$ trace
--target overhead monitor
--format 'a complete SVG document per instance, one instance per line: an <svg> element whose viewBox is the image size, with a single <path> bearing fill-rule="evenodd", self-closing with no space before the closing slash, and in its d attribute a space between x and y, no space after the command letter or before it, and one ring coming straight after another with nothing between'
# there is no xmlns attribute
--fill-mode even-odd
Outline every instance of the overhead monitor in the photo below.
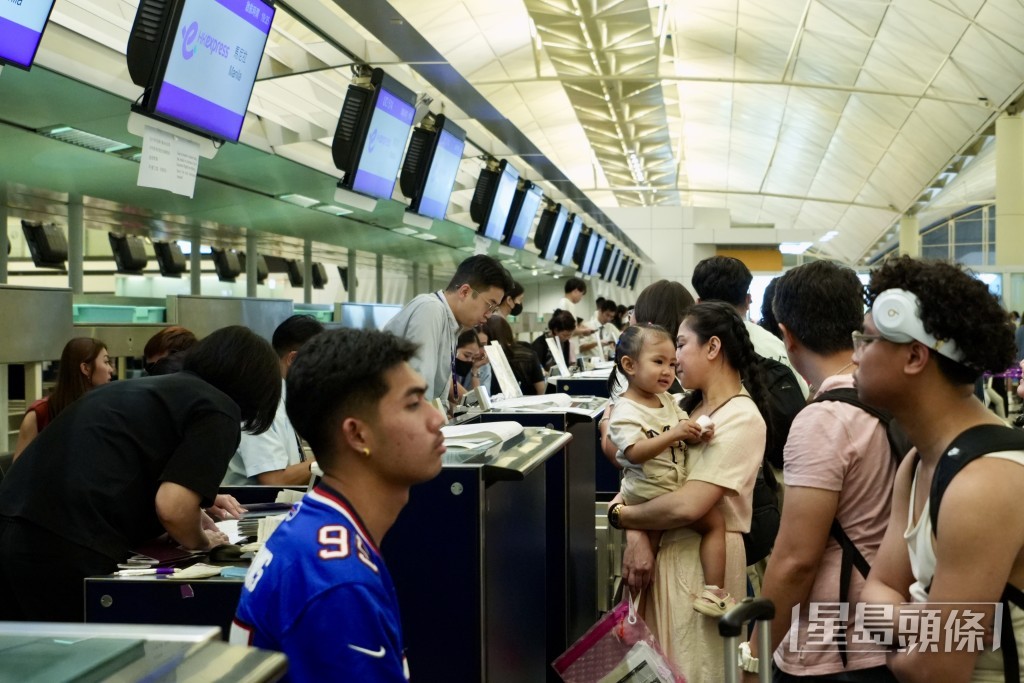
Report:
<svg viewBox="0 0 1024 683"><path fill-rule="evenodd" d="M186 260L180 245L176 242L164 242L158 241L153 243L154 251L161 275L161 276L179 278L187 269Z"/></svg>
<svg viewBox="0 0 1024 683"><path fill-rule="evenodd" d="M110 232L108 238L114 258L117 273L141 274L146 267L148 262L143 239L135 235L120 235Z"/></svg>
<svg viewBox="0 0 1024 683"><path fill-rule="evenodd" d="M8 64L26 70L30 69L35 57L44 30L54 5L54 0L4 0L0 5L0 65Z"/></svg>
<svg viewBox="0 0 1024 683"><path fill-rule="evenodd" d="M140 108L145 113L173 123L204 136L234 142L238 140L275 12L273 5L261 0L143 0L139 6L127 49L129 71L134 81L145 88Z"/></svg>
<svg viewBox="0 0 1024 683"><path fill-rule="evenodd" d="M268 264L265 258L262 254L257 253L256 258L256 275L257 283L263 284L269 277L269 269ZM238 252L239 262L242 272L246 272L247 266L247 256L245 252Z"/></svg>
<svg viewBox="0 0 1024 683"><path fill-rule="evenodd" d="M485 169L481 171L470 207L471 219L479 225L478 232L488 238L499 241L503 239L506 225L518 183L519 173L507 160L503 159L499 162L497 170Z"/></svg>
<svg viewBox="0 0 1024 683"><path fill-rule="evenodd" d="M626 284L630 282L630 273L633 269L633 266L635 262L631 256L623 259L622 265L618 266L618 272L615 276L615 284L621 287L626 287Z"/></svg>
<svg viewBox="0 0 1024 683"><path fill-rule="evenodd" d="M216 272L219 280L225 282L235 282L236 278L241 274L242 270L240 259L237 251L233 249L229 249L213 248L212 253Z"/></svg>
<svg viewBox="0 0 1024 683"><path fill-rule="evenodd" d="M609 282L612 282L620 261L622 254L620 247L615 246L612 251L611 257L605 267L600 274L603 279Z"/></svg>
<svg viewBox="0 0 1024 683"><path fill-rule="evenodd" d="M556 252L561 240L561 236L568 216L567 208L558 203L552 208L542 210L534 240L535 245L539 250L541 257L547 260L555 260Z"/></svg>
<svg viewBox="0 0 1024 683"><path fill-rule="evenodd" d="M299 262L295 259L288 259L286 262L286 268L290 286L295 287L302 287L304 283L302 263Z"/></svg>
<svg viewBox="0 0 1024 683"><path fill-rule="evenodd" d="M580 257L577 261L580 271L584 274L589 274L599 240L599 235L594 229L586 229L579 242L577 250Z"/></svg>
<svg viewBox="0 0 1024 683"><path fill-rule="evenodd" d="M442 114L434 118L433 128L422 126L414 129L400 174L400 188L404 196L410 198L410 210L424 216L440 220L444 219L465 146L465 132Z"/></svg>
<svg viewBox="0 0 1024 683"><path fill-rule="evenodd" d="M567 220L556 256L559 263L565 266L573 266L576 245L582 229L582 219L578 214L574 214L566 219Z"/></svg>
<svg viewBox="0 0 1024 683"><path fill-rule="evenodd" d="M328 281L326 270L323 264L319 262L314 262L311 269L312 277L312 286L316 289L323 289Z"/></svg>
<svg viewBox="0 0 1024 683"><path fill-rule="evenodd" d="M525 247L528 238L538 211L543 195L540 187L528 180L520 180L520 187L515 194L505 229L505 243L512 248L521 249Z"/></svg>
<svg viewBox="0 0 1024 683"><path fill-rule="evenodd" d="M24 236L29 247L34 266L41 268L50 268L65 270L65 263L68 257L68 241L63 229L53 223L44 223L24 220L21 221Z"/></svg>
<svg viewBox="0 0 1024 683"><path fill-rule="evenodd" d="M629 284L630 289L635 289L637 282L638 277L640 270L640 266L638 263L634 268L630 277Z"/></svg>
<svg viewBox="0 0 1024 683"><path fill-rule="evenodd" d="M602 270L601 266L610 256L612 247L607 242L607 238L603 237L599 237L596 244L594 257L591 263L591 267L587 273L592 276L598 275Z"/></svg>
<svg viewBox="0 0 1024 683"><path fill-rule="evenodd" d="M336 130L332 148L332 154L335 166L345 174L339 186L380 199L390 200L415 113L415 93L384 73L380 68L374 68L367 84L354 83L349 86Z"/></svg>

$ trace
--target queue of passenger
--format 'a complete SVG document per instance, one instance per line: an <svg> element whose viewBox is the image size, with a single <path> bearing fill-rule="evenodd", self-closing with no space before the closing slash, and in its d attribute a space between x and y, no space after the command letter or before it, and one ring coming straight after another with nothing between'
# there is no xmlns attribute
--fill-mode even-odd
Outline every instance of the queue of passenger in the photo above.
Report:
<svg viewBox="0 0 1024 683"><path fill-rule="evenodd" d="M610 404L599 424L604 453L625 470L620 493L607 509L610 525L627 531L622 573L627 591L644 597L640 613L675 666L693 683L721 681L726 652L713 620L751 590L773 601L777 614L734 653L749 682L761 666L773 666L775 681L1018 681L1024 644L1024 440L975 398L971 389L983 372L999 373L1016 360L1014 330L987 287L956 266L901 257L875 268L866 293L852 270L823 260L798 266L775 280L769 303L778 337L746 320L750 271L735 259L713 257L698 264L693 277L698 303L681 283L659 280L639 294L628 331L615 337ZM555 338L568 366L578 320L567 310L548 318L549 333L530 345L516 341L504 316L521 314L524 291L495 259L476 255L461 264L446 289L415 298L388 327L395 332L331 330L302 315L281 322L271 345L243 327L222 328L197 343L180 329L146 346L147 378L105 385L113 374L103 345L95 340L73 339L63 354L48 427L42 424L0 486L0 620L82 620L81 578L111 572L135 544L164 533L186 548L209 549L226 541L203 508L237 514L237 501L217 494L220 483L307 483L312 469L298 437L308 442L324 475L252 561L230 640L286 652L292 680L406 681L408 673L396 593L378 548L408 499L409 488L436 475L441 468L443 416L429 399L452 400L481 385L495 392L480 334L502 349L524 394L545 392L543 365L555 365L547 339ZM755 491L766 483L766 447L780 427L762 367L764 355L789 365L809 387L809 401L786 426L781 475L787 487L772 554L747 588L751 535L763 533ZM618 305L604 301L588 330L610 324ZM947 629L937 647L899 647L939 629ZM974 626L969 646L950 645L950 634ZM772 652L759 652L756 634L769 627ZM57 392L75 385L81 391L62 404ZM930 630L909 628L936 614ZM580 303L580 287L565 290Z"/></svg>

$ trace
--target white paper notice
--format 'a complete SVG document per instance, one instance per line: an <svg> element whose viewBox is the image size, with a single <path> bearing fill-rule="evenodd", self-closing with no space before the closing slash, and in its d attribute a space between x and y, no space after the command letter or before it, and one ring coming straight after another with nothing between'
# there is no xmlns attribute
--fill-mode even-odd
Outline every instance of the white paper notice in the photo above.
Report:
<svg viewBox="0 0 1024 683"><path fill-rule="evenodd" d="M151 187L166 190L193 198L199 160L199 145L191 141L146 125L143 140L143 150L137 184L141 187Z"/></svg>

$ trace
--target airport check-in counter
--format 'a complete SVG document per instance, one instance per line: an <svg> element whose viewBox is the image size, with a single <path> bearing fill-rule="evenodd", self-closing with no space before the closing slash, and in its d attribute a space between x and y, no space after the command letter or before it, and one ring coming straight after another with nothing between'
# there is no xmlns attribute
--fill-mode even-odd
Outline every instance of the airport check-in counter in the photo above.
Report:
<svg viewBox="0 0 1024 683"><path fill-rule="evenodd" d="M547 461L563 450L572 437L569 433L528 426L521 435L485 451L446 452L441 473L434 480L412 487L409 501L385 539L381 550L397 589L410 670L414 680L503 683L545 681L549 667L546 642L547 612L546 520Z"/></svg>
<svg viewBox="0 0 1024 683"><path fill-rule="evenodd" d="M506 412L496 408L472 418L481 422L515 421L526 427L542 427L570 434L573 438L545 462L546 495L547 649L546 661L551 662L587 631L598 617L597 595L599 588L598 584L594 514L595 486L594 452L596 435L595 425L608 401L603 398L595 398L578 407L587 413L569 411L530 411L526 408ZM556 682L560 679L550 667L547 671L547 679Z"/></svg>
<svg viewBox="0 0 1024 683"><path fill-rule="evenodd" d="M608 398L610 394L608 387L608 375L601 377L593 377L594 371L586 373L591 376L553 376L548 379L549 386L557 393L564 393L574 397L591 396ZM595 434L596 441L595 458L595 486L597 500L609 502L619 490L620 473L608 460L600 450L600 438Z"/></svg>
<svg viewBox="0 0 1024 683"><path fill-rule="evenodd" d="M216 628L148 625L144 630L137 626L31 622L0 622L0 657L3 661L2 676L3 680L38 681L105 681L109 683L127 683L139 681L217 681L221 683L260 683L278 681L287 669L287 659L283 654L219 642Z"/></svg>

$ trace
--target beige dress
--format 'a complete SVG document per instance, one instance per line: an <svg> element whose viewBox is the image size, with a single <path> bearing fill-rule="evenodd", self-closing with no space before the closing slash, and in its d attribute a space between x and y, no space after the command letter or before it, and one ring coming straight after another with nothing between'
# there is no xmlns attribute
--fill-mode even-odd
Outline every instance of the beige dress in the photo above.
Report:
<svg viewBox="0 0 1024 683"><path fill-rule="evenodd" d="M693 611L693 599L705 586L699 555L700 535L686 528L666 531L662 536L644 619L667 654L690 683L718 683L724 679L723 642L717 631L717 620ZM689 481L705 481L725 488L728 492L717 504L725 519L727 531L727 556L725 588L734 596L741 597L746 594L745 556L741 533L750 530L753 485L763 456L766 433L765 423L753 401L746 397L735 397L714 413L715 435L710 444L689 447L686 459Z"/></svg>

